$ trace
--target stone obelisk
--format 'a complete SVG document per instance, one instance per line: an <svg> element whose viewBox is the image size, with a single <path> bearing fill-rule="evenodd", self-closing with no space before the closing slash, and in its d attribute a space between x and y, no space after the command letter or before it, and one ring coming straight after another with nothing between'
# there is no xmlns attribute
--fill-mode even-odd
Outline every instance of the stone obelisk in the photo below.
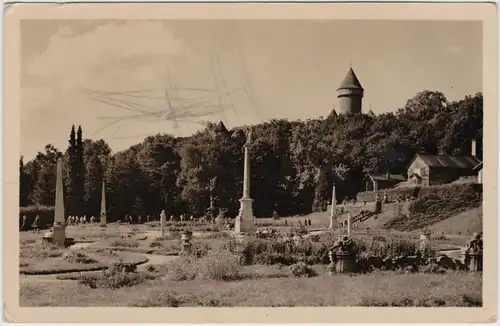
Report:
<svg viewBox="0 0 500 326"><path fill-rule="evenodd" d="M235 234L239 234L250 233L255 232L255 223L254 219L252 206L253 200L250 196L250 161L249 150L251 139L251 129L247 136L247 140L244 146L244 164L243 195L240 201L240 207L239 214L236 218L235 223Z"/></svg>
<svg viewBox="0 0 500 326"><path fill-rule="evenodd" d="M106 211L105 192L105 183L103 180L102 187L101 203L100 222L100 227L106 227L107 223L106 216Z"/></svg>
<svg viewBox="0 0 500 326"><path fill-rule="evenodd" d="M336 197L335 184L333 184L332 192L332 196L330 214L330 223L329 228L332 229L333 229L334 225L334 221L336 214Z"/></svg>
<svg viewBox="0 0 500 326"><path fill-rule="evenodd" d="M56 245L60 247L64 247L66 242L66 232L65 213L64 204L63 181L62 164L62 160L60 157L57 162L56 181L55 206L55 211L53 228L52 237L52 242Z"/></svg>
<svg viewBox="0 0 500 326"><path fill-rule="evenodd" d="M165 210L162 210L162 211L160 215L160 221L161 237L163 238L165 236L166 230L166 215Z"/></svg>

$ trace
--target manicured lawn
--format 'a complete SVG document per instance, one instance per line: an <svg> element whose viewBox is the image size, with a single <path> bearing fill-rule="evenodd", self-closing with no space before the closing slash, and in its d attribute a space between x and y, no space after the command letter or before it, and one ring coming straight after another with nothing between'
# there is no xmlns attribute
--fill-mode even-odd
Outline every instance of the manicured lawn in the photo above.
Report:
<svg viewBox="0 0 500 326"><path fill-rule="evenodd" d="M482 301L482 278L480 274L454 272L447 274L404 274L387 272L353 276L343 275L328 276L317 267L320 276L312 278L292 278L287 270L278 270L274 267L246 267L241 280L226 282L195 279L191 281L153 280L138 285L111 290L107 289L92 289L77 282L56 282L31 279L27 277L21 282L20 299L21 306L79 306L83 307L96 306L140 306L144 307L181 306L224 306L228 307L289 306L480 306Z"/></svg>

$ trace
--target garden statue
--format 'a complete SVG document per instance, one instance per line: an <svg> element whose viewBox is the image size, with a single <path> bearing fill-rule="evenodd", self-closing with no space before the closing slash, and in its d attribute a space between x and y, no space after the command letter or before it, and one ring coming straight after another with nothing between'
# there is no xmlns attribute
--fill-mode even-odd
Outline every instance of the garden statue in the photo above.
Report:
<svg viewBox="0 0 500 326"><path fill-rule="evenodd" d="M189 230L185 231L181 234L181 254L186 255L190 254L191 253L192 243L191 244L192 236L192 231L187 231Z"/></svg>
<svg viewBox="0 0 500 326"><path fill-rule="evenodd" d="M465 263L468 267L470 271L482 271L483 257L483 246L482 233L475 233L472 239L468 242L465 253Z"/></svg>
<svg viewBox="0 0 500 326"><path fill-rule="evenodd" d="M334 271L338 273L350 273L355 271L356 267L356 260L355 245L354 241L347 236L343 236L343 237L336 241L333 246L329 252L330 264L328 267L331 274Z"/></svg>
<svg viewBox="0 0 500 326"><path fill-rule="evenodd" d="M272 214L273 220L279 220L279 215L275 209Z"/></svg>

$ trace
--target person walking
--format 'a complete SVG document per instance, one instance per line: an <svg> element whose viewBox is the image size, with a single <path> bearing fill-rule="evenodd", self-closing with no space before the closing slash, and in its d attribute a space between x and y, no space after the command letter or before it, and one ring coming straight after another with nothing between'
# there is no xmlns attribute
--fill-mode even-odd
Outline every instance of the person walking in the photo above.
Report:
<svg viewBox="0 0 500 326"><path fill-rule="evenodd" d="M38 215L36 215L33 225L32 224L34 231L34 233L39 233L40 229L40 216Z"/></svg>

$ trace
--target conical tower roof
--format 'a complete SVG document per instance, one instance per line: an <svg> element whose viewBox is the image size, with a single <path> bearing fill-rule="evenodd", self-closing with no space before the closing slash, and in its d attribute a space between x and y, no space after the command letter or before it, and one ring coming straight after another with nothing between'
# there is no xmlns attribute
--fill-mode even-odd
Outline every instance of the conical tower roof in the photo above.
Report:
<svg viewBox="0 0 500 326"><path fill-rule="evenodd" d="M375 117L376 116L374 112L370 109L368 113L366 114L371 117Z"/></svg>
<svg viewBox="0 0 500 326"><path fill-rule="evenodd" d="M328 119L334 118L338 116L338 115L334 108L333 108L327 118Z"/></svg>
<svg viewBox="0 0 500 326"><path fill-rule="evenodd" d="M216 126L214 131L218 133L227 133L228 131L223 122L221 121L219 121L219 122Z"/></svg>
<svg viewBox="0 0 500 326"><path fill-rule="evenodd" d="M363 89L359 81L352 68L353 67L351 67L348 72L344 79L340 85L339 89L354 89L352 88L359 89Z"/></svg>

